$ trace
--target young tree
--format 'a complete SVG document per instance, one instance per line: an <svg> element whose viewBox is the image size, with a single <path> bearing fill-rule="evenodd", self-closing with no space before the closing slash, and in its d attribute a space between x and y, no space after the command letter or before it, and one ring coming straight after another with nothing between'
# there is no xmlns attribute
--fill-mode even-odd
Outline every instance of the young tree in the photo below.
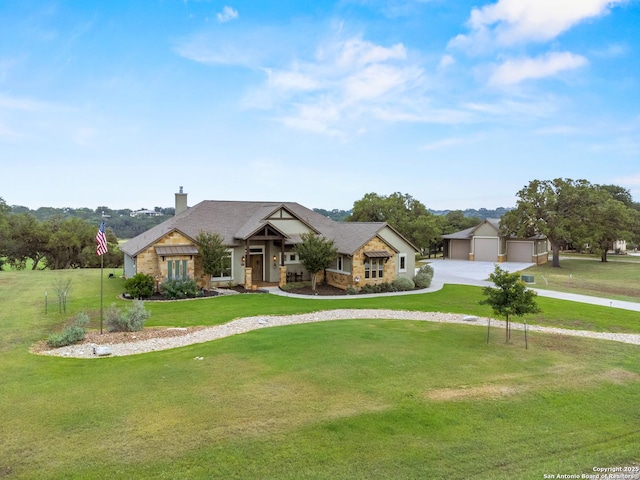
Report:
<svg viewBox="0 0 640 480"><path fill-rule="evenodd" d="M225 263L228 259L227 247L223 244L223 240L221 236L217 234L208 233L201 231L195 239L199 249L200 257L202 258L203 270L208 277L209 290L211 287L211 276L221 276L226 267Z"/></svg>
<svg viewBox="0 0 640 480"><path fill-rule="evenodd" d="M312 290L315 291L317 282L316 277L317 274L330 266L335 259L338 252L333 240L329 240L321 236L309 233L301 234L302 242L295 246L296 253L299 257L301 262L307 271L311 274Z"/></svg>
<svg viewBox="0 0 640 480"><path fill-rule="evenodd" d="M496 264L494 272L490 274L489 278L495 285L495 287L485 287L482 292L487 298L479 302L482 304L486 304L492 307L494 314L506 317L506 343L510 338L510 316L523 316L526 314L541 312L534 299L538 296L534 291L527 289L525 284L521 281L517 272L509 273ZM525 319L525 337L526 347L528 347L526 324ZM489 334L490 322L488 323L487 342L489 341Z"/></svg>

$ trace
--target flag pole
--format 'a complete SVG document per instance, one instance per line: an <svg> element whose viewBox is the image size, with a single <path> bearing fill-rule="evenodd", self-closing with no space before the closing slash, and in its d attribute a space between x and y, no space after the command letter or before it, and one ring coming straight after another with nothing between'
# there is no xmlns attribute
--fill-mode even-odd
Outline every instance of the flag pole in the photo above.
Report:
<svg viewBox="0 0 640 480"><path fill-rule="evenodd" d="M101 268L100 273L101 277L100 286L100 334L104 333L103 332L103 286L104 276L103 272L104 264L104 254L108 252L106 233L106 228L104 220L103 220L100 225L96 238L97 246L96 250L96 254L100 256L101 260Z"/></svg>
<svg viewBox="0 0 640 480"><path fill-rule="evenodd" d="M100 295L100 333L102 336L103 332L103 283L104 277L103 273L104 259L104 255L100 255L101 261L101 270Z"/></svg>

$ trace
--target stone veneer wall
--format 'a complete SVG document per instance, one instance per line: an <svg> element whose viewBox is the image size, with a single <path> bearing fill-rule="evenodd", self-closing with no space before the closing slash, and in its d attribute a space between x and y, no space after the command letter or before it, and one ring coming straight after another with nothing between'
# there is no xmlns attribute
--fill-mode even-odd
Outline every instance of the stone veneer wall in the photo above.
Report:
<svg viewBox="0 0 640 480"><path fill-rule="evenodd" d="M352 259L352 270L351 274L344 274L337 272L327 272L327 283L338 288L345 289L349 287L361 287L368 284L392 283L396 278L396 258L395 251L386 243L377 236L355 253ZM375 251L377 250L386 250L392 255L384 265L384 274L383 278L365 278L364 262L365 258L364 251ZM356 284L355 277L359 277L360 281ZM321 281L322 277L318 279Z"/></svg>
<svg viewBox="0 0 640 480"><path fill-rule="evenodd" d="M178 232L172 232L136 256L136 272L141 273L148 274L161 283L165 281L168 273L167 264L167 260L187 260L187 272L190 278L195 278L199 286L206 287L206 282L202 274L196 276L197 271L202 272L201 267L198 269L199 256L194 256L184 255L166 256L164 261L156 253L155 247L160 246L193 245L193 242Z"/></svg>
<svg viewBox="0 0 640 480"><path fill-rule="evenodd" d="M327 271L326 273L327 283L332 286L345 290L349 287L353 285L353 276L348 273L340 273L336 271ZM322 281L322 277L320 277L320 281Z"/></svg>

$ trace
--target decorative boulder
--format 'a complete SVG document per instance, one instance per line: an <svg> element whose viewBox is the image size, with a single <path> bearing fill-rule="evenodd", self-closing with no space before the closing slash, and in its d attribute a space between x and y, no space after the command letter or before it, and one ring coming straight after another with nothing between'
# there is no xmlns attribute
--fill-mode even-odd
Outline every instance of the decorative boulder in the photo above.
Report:
<svg viewBox="0 0 640 480"><path fill-rule="evenodd" d="M99 347L94 347L93 351L94 355L101 356L107 356L112 355L112 352L108 347L104 346L97 346Z"/></svg>

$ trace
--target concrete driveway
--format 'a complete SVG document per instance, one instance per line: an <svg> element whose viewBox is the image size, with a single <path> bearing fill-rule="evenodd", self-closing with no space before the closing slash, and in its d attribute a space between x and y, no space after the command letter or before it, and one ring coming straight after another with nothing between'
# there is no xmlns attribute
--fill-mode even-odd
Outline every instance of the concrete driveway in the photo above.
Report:
<svg viewBox="0 0 640 480"><path fill-rule="evenodd" d="M482 286L491 285L488 281L489 274L494 271L496 263L490 262L456 260L428 259L420 262L420 266L426 263L432 266L434 270L434 282L440 283L461 284ZM521 271L535 265L532 263L508 262L498 263L502 269L511 272Z"/></svg>

